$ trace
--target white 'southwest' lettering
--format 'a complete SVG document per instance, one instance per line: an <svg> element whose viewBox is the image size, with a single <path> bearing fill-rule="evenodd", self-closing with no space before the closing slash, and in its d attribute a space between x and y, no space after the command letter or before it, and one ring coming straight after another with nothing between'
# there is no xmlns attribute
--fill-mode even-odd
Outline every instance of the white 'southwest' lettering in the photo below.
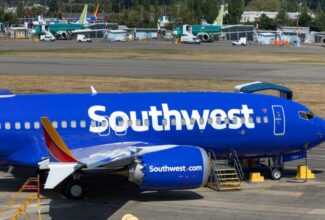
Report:
<svg viewBox="0 0 325 220"><path fill-rule="evenodd" d="M196 125L201 130L205 130L208 124L214 129L218 130L222 130L227 128L232 129L240 129L244 125L250 129L256 128L254 122L250 119L254 113L253 109L249 109L247 105L242 105L240 109L229 109L228 112L221 109L215 109L211 110L205 109L201 111L194 109L190 111L186 110L171 110L167 104L163 103L160 108L163 110L158 110L156 106L150 106L150 111L140 111L142 112L131 111L128 113L121 111L115 111L108 115L107 116L106 107L99 105L91 106L88 111L88 114L91 120L96 122L96 125L91 125L89 131L93 133L100 133L104 132L110 128L116 132L125 132L130 126L134 132L141 132L148 131L150 128L156 131L170 131L174 126L176 130L188 129L189 130L193 130ZM229 119L229 123L226 123L226 119ZM244 117L244 122L240 119ZM127 123L131 120L132 124Z"/></svg>
<svg viewBox="0 0 325 220"><path fill-rule="evenodd" d="M185 165L181 166L171 166L165 165L163 166L157 167L153 166L149 166L149 172L153 173L162 172L180 172L191 171L189 172L203 171L203 167L199 165L200 166L192 166L186 167Z"/></svg>

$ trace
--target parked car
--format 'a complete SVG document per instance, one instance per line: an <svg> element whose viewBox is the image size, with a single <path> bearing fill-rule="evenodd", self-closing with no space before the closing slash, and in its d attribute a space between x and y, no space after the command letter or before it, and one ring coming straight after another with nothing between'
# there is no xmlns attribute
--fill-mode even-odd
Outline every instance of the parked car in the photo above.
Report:
<svg viewBox="0 0 325 220"><path fill-rule="evenodd" d="M85 34L78 34L77 37L77 41L80 42L90 42L88 43L92 42L92 40L84 35Z"/></svg>
<svg viewBox="0 0 325 220"><path fill-rule="evenodd" d="M241 38L237 41L233 41L232 44L234 46L246 46L247 41L246 37L243 37Z"/></svg>

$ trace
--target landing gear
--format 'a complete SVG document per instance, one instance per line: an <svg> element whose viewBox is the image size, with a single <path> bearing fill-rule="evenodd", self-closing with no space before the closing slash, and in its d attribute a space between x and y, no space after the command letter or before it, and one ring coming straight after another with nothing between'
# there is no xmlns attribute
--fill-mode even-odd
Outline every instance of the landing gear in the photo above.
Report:
<svg viewBox="0 0 325 220"><path fill-rule="evenodd" d="M271 167L269 162L270 175L273 180L280 180L282 177L284 166L282 163L279 163L279 159L276 157L274 158L273 159L273 167L272 165Z"/></svg>
<svg viewBox="0 0 325 220"><path fill-rule="evenodd" d="M63 184L61 190L62 194L68 198L68 199L77 200L83 199L85 195L86 191L84 183L78 179L69 179Z"/></svg>
<svg viewBox="0 0 325 220"><path fill-rule="evenodd" d="M271 178L274 180L280 180L282 176L282 171L279 169L273 169L275 170L271 171Z"/></svg>

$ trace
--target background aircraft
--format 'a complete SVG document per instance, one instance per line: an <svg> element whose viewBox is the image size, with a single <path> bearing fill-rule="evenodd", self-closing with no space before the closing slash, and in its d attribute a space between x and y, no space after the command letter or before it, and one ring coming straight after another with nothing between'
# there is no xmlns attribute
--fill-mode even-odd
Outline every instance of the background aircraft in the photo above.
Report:
<svg viewBox="0 0 325 220"><path fill-rule="evenodd" d="M211 42L215 40L222 30L223 20L224 5L221 5L220 8L219 13L215 20L213 24L207 24L206 22L202 22L204 23L200 25L183 25L177 26L174 32L174 35L179 38L184 35L189 34L193 34L193 35L198 37L201 41L206 42ZM187 30L191 30L191 33L187 33L186 29Z"/></svg>
<svg viewBox="0 0 325 220"><path fill-rule="evenodd" d="M85 5L83 10L77 22L75 23L66 23L68 22L62 20L52 21L46 21L39 17L38 23L34 25L33 31L33 35L34 34L38 36L43 35L53 35L55 38L60 39L70 39L73 32L76 31L85 29L87 25L87 20L86 22L87 15L88 5Z"/></svg>
<svg viewBox="0 0 325 220"><path fill-rule="evenodd" d="M99 16L99 4L97 4L95 11L93 15L89 16L86 17L86 21L89 23L96 23ZM80 17L77 17L77 19L78 21Z"/></svg>
<svg viewBox="0 0 325 220"><path fill-rule="evenodd" d="M164 92L142 93L118 93L98 94L94 91L90 94L17 95L2 90L0 101L0 154L3 162L13 165L37 166L38 161L41 169L50 169L45 188L53 188L72 175L72 179L68 178L64 188L65 194L71 198L81 198L83 194L82 185L79 174L84 168L91 169L103 167L113 172L126 172L130 181L136 183L143 190L159 190L196 188L205 184L211 169L207 152L212 152L218 158L227 158L235 154L240 158L255 158L266 157L273 158L274 165L270 168L275 179L281 177L280 169L285 161L293 160L302 157L296 157L325 141L325 121L315 115L306 107L291 100L292 93L282 87L259 82L238 87L240 93L206 92ZM282 98L268 95L241 93L261 90L262 87L280 90ZM78 187L77 193L72 188Z"/></svg>

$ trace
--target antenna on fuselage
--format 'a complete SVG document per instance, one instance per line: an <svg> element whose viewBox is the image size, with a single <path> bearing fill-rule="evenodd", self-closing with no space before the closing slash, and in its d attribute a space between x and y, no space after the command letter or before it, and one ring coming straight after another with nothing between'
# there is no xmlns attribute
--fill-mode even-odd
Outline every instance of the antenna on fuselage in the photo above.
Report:
<svg viewBox="0 0 325 220"><path fill-rule="evenodd" d="M91 89L92 95L94 95L98 94L97 90L92 86L91 85Z"/></svg>

